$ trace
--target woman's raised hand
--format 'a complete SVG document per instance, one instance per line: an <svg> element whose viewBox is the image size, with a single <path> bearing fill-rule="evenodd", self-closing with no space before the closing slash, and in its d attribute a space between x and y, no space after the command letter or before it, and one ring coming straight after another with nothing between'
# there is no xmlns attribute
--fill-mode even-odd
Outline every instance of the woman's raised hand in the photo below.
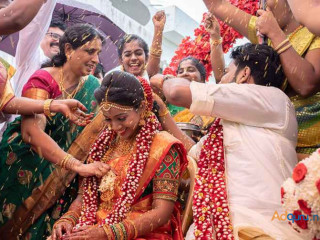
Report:
<svg viewBox="0 0 320 240"><path fill-rule="evenodd" d="M81 176L85 177L94 176L100 178L107 174L107 172L111 169L109 165L104 163L95 161L95 162L87 164L82 164L78 166L75 166L75 169L72 169L76 172Z"/></svg>
<svg viewBox="0 0 320 240"><path fill-rule="evenodd" d="M210 34L211 38L218 39L220 39L220 25L218 21L214 15L210 13L208 13L205 18L205 27L209 34Z"/></svg>
<svg viewBox="0 0 320 240"><path fill-rule="evenodd" d="M272 40L274 37L279 35L282 31L275 17L269 8L266 9L268 10L265 10L259 9L257 12L258 17L256 23L256 29L258 33L258 35L262 35L261 34L266 36Z"/></svg>
<svg viewBox="0 0 320 240"><path fill-rule="evenodd" d="M51 112L60 112L72 122L78 125L79 126L85 126L89 123L90 123L94 113L88 114L83 113L88 110L86 108L82 103L74 99L68 99L66 100L55 100L51 102L50 108Z"/></svg>
<svg viewBox="0 0 320 240"><path fill-rule="evenodd" d="M152 20L155 28L159 28L159 29L163 30L166 22L166 16L164 11L159 11L153 16Z"/></svg>
<svg viewBox="0 0 320 240"><path fill-rule="evenodd" d="M52 231L51 240L60 240L64 234L69 235L72 231L73 226L71 222L67 221L61 221L56 223L55 223L53 228Z"/></svg>

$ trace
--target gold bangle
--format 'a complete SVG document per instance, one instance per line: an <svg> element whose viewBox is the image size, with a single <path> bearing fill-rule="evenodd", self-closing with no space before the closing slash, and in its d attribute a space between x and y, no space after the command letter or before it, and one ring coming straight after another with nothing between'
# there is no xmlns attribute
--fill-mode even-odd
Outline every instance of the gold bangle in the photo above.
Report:
<svg viewBox="0 0 320 240"><path fill-rule="evenodd" d="M51 113L50 108L51 102L52 104L53 99L49 99L45 100L43 108L45 116L49 117L50 118L53 116L55 116L55 113Z"/></svg>
<svg viewBox="0 0 320 240"><path fill-rule="evenodd" d="M279 55L287 50L291 47L292 47L292 45L290 42L289 44L285 46L276 52L279 54Z"/></svg>
<svg viewBox="0 0 320 240"><path fill-rule="evenodd" d="M214 40L210 38L210 44L211 48L212 46L216 47L221 44L222 44L223 40L222 38L217 39L219 40Z"/></svg>
<svg viewBox="0 0 320 240"><path fill-rule="evenodd" d="M119 235L119 239L124 240L125 240L125 236L123 231L120 226L119 223L117 224L112 225L116 228Z"/></svg>
<svg viewBox="0 0 320 240"><path fill-rule="evenodd" d="M73 157L69 154L66 154L64 158L59 162L59 164L62 168L66 169L66 164L67 166L68 160L69 162L71 157Z"/></svg>
<svg viewBox="0 0 320 240"><path fill-rule="evenodd" d="M115 238L115 236L110 226L104 225L102 226L104 231L107 236L107 239L114 240Z"/></svg>
<svg viewBox="0 0 320 240"><path fill-rule="evenodd" d="M161 117L162 117L166 116L169 112L170 111L166 108L164 111L160 112L159 112L158 116Z"/></svg>
<svg viewBox="0 0 320 240"><path fill-rule="evenodd" d="M161 55L157 55L150 53L150 56L152 56L156 58L161 58Z"/></svg>
<svg viewBox="0 0 320 240"><path fill-rule="evenodd" d="M71 170L75 164L78 160L77 160L71 156L71 157L67 162L66 160L65 168Z"/></svg>
<svg viewBox="0 0 320 240"><path fill-rule="evenodd" d="M121 230L123 234L124 240L127 240L128 238L128 234L126 230L126 228L123 222L119 222L121 223L118 223L118 225Z"/></svg>
<svg viewBox="0 0 320 240"><path fill-rule="evenodd" d="M77 218L80 218L80 214L74 211L68 211L63 215L71 215Z"/></svg>
<svg viewBox="0 0 320 240"><path fill-rule="evenodd" d="M157 57L159 57L160 58L162 54L162 50L160 49L156 49L150 48L150 55Z"/></svg>
<svg viewBox="0 0 320 240"><path fill-rule="evenodd" d="M282 42L275 48L273 49L276 51L277 51L282 47L288 42L289 42L289 39L287 38Z"/></svg>
<svg viewBox="0 0 320 240"><path fill-rule="evenodd" d="M76 218L72 215L65 215L67 216L63 215L60 219L61 220L66 220L72 223L73 226L75 226L78 220L77 218Z"/></svg>
<svg viewBox="0 0 320 240"><path fill-rule="evenodd" d="M133 221L126 219L125 221L129 223L131 226L132 224L132 226L134 230L134 235L133 239L136 239L138 235L138 232L136 227L133 222Z"/></svg>

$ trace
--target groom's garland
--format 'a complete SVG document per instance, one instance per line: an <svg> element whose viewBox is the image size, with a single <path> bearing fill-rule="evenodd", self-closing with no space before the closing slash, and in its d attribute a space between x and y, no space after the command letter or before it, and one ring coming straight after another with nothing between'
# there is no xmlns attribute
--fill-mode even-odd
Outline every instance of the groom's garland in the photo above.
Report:
<svg viewBox="0 0 320 240"><path fill-rule="evenodd" d="M234 239L233 234L233 229L229 214L230 214L229 210L227 192L225 177L225 164L224 157L223 134L223 127L220 123L220 119L217 119L213 124L205 141L200 154L200 158L198 162L199 173L196 177L195 190L193 202L193 212L195 227L195 235L196 239L206 240L210 239L225 240L230 240Z"/></svg>

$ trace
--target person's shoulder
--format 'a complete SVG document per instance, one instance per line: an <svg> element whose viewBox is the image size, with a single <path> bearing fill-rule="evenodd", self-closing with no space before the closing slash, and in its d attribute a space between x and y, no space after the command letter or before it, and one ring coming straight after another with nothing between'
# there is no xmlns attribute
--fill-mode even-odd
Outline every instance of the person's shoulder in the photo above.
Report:
<svg viewBox="0 0 320 240"><path fill-rule="evenodd" d="M100 85L98 78L97 78L93 75L89 75L85 77L82 78L86 78L87 81L91 81L92 83Z"/></svg>
<svg viewBox="0 0 320 240"><path fill-rule="evenodd" d="M168 132L166 131L159 131L159 132L155 134L154 141L158 141L173 142L178 142L180 141Z"/></svg>
<svg viewBox="0 0 320 240"><path fill-rule="evenodd" d="M172 135L166 131L158 131L160 132L156 133L153 139L151 148L156 149L165 149L169 150L171 146L180 146L182 145L181 141L176 138Z"/></svg>
<svg viewBox="0 0 320 240"><path fill-rule="evenodd" d="M106 75L107 75L112 72L115 71L122 71L121 66L116 66L118 67L115 67L107 72Z"/></svg>
<svg viewBox="0 0 320 240"><path fill-rule="evenodd" d="M54 79L53 74L54 76L54 71L51 69L54 69L50 67L48 68L43 68L35 71L31 76L29 80L33 79L37 79L45 81L50 81L50 82Z"/></svg>

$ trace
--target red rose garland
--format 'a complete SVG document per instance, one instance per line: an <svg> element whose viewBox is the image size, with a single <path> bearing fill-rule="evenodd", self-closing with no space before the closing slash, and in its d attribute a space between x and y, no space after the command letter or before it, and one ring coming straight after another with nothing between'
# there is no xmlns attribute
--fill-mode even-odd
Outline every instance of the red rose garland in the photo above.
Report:
<svg viewBox="0 0 320 240"><path fill-rule="evenodd" d="M137 77L141 83L144 90L145 98L145 99L147 103L147 107L149 111L152 111L153 105L153 101L152 90L149 83L143 78L139 76Z"/></svg>
<svg viewBox="0 0 320 240"><path fill-rule="evenodd" d="M208 136L203 145L198 163L199 172L196 178L195 189L193 203L193 212L195 227L195 235L196 239L203 239L201 240L214 239L221 240L234 239L233 232L233 228L230 220L225 175L225 166L223 140L223 128L220 124L220 119L217 119L213 124L209 132ZM215 236L213 236L213 232L216 232Z"/></svg>
<svg viewBox="0 0 320 240"><path fill-rule="evenodd" d="M130 210L133 202L135 198L135 194L147 160L148 159L153 137L157 132L160 124L154 114L151 113L153 102L151 87L144 79L140 78L139 79L144 89L145 97L148 102L147 109L149 113L144 124L136 136L137 150L130 162L126 178L121 188L121 195L106 218L104 222L100 223L100 225L117 223L122 221ZM98 179L95 177L89 177L83 179L83 187L84 189L83 200L80 218L76 228L87 225L94 225L96 222L96 213L98 209ZM99 161L101 160L108 149L112 141L116 135L115 132L106 128L100 135L94 144L89 154L88 162Z"/></svg>
<svg viewBox="0 0 320 240"><path fill-rule="evenodd" d="M180 44L175 52L175 54L167 68L165 68L163 73L166 74L176 75L177 68L180 61L185 57L192 56L201 61L205 68L207 72L207 79L211 75L212 71L210 56L210 42L209 44L210 36L207 30L206 32L204 18L205 20L206 12L203 16L202 22L198 28L194 30L194 40L190 38L190 36L185 37ZM237 38L243 38L243 36L237 32L232 28L220 20L220 27L221 35L223 39L222 47L224 52L228 52L233 45ZM258 8L259 0L229 0L230 3L249 14L255 15Z"/></svg>

